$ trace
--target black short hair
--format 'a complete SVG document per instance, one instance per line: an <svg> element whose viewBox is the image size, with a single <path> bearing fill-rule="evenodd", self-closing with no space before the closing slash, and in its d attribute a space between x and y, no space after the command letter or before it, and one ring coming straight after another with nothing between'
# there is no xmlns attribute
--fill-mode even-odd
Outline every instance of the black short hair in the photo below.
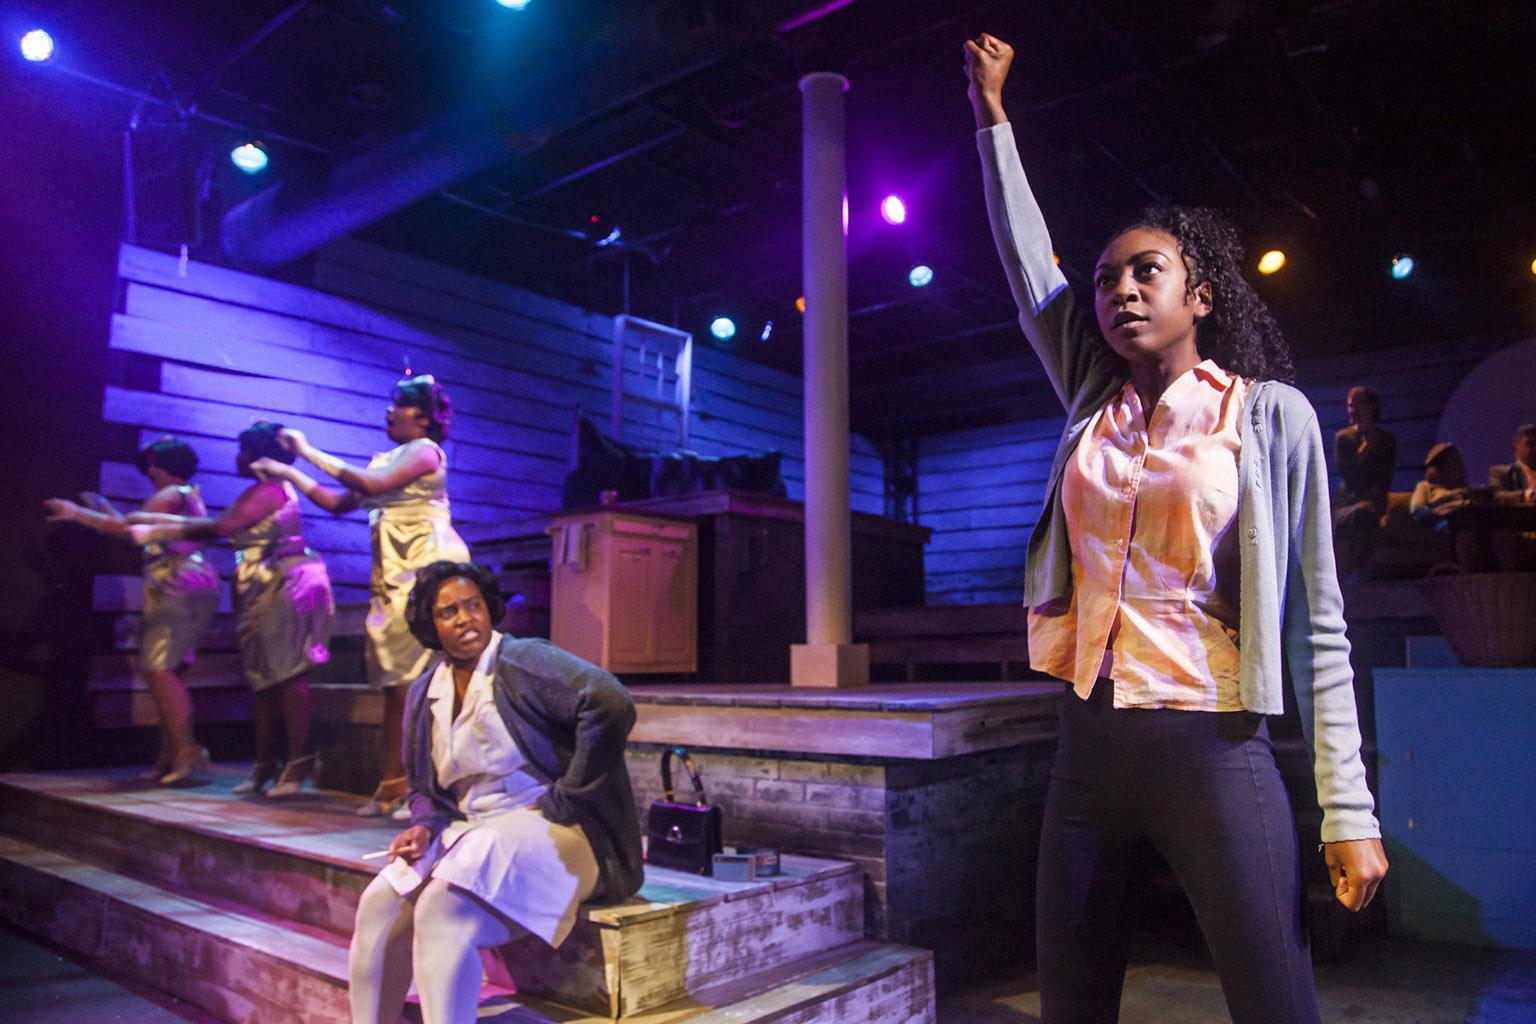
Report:
<svg viewBox="0 0 1536 1024"><path fill-rule="evenodd" d="M241 431L237 437L240 454L248 456L250 461L265 457L287 464L293 464L296 459L296 453L283 446L277 438L284 424L259 419L251 426Z"/></svg>
<svg viewBox="0 0 1536 1024"><path fill-rule="evenodd" d="M1358 385L1349 389L1346 395L1346 399L1353 398L1358 402L1362 402L1371 408L1373 416L1379 419L1382 413L1383 406L1381 397L1374 389L1364 385Z"/></svg>
<svg viewBox="0 0 1536 1024"><path fill-rule="evenodd" d="M452 415L452 405L446 393L431 374L421 374L403 379L397 383L394 398L395 406L418 409L429 421L426 428L427 436L440 443L448 436Z"/></svg>
<svg viewBox="0 0 1536 1024"><path fill-rule="evenodd" d="M166 435L154 441L140 450L136 458L136 464L140 472L147 476L150 468L154 466L180 480L190 479L195 473L198 466L198 458L194 450L184 440Z"/></svg>
<svg viewBox="0 0 1536 1024"><path fill-rule="evenodd" d="M415 583L407 599L405 617L409 630L421 645L430 650L442 650L432 611L438 591L449 580L460 577L470 580L479 590L485 602L492 625L497 627L505 611L505 603L493 573L486 567L477 563L439 560L417 570Z"/></svg>
<svg viewBox="0 0 1536 1024"><path fill-rule="evenodd" d="M1523 424L1516 428L1513 436L1526 438L1531 444L1536 444L1536 422Z"/></svg>

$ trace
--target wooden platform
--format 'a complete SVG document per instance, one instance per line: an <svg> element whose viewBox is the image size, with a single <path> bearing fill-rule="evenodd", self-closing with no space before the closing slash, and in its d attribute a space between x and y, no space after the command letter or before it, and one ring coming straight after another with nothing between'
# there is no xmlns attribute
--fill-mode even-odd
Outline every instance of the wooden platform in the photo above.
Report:
<svg viewBox="0 0 1536 1024"><path fill-rule="evenodd" d="M144 788L128 771L0 776L0 914L13 925L231 1021L332 1021L346 1019L346 948L356 900L378 867L360 855L384 847L400 826L354 818L357 797L320 792L283 802L232 797L230 788L244 773L242 766L216 771L208 784L182 789ZM788 855L782 877L750 883L725 883L652 868L638 897L618 907L584 908L572 937L556 952L530 937L485 955L488 973L481 1018L524 1024L609 1020L662 1022L930 1021L934 1018L931 953L863 940L863 885L852 863Z"/></svg>
<svg viewBox="0 0 1536 1024"><path fill-rule="evenodd" d="M879 684L842 690L761 685L637 685L628 687L639 713L631 742L816 754L934 760L1055 738L1060 683L958 683L954 684Z"/></svg>

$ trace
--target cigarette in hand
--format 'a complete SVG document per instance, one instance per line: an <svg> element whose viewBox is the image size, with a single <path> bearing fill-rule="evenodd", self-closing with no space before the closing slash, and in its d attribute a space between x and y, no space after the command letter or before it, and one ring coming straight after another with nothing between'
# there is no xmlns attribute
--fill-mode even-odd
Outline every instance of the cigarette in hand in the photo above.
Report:
<svg viewBox="0 0 1536 1024"><path fill-rule="evenodd" d="M360 859L365 860L376 860L391 857L392 851L388 849L370 852L363 854Z"/></svg>

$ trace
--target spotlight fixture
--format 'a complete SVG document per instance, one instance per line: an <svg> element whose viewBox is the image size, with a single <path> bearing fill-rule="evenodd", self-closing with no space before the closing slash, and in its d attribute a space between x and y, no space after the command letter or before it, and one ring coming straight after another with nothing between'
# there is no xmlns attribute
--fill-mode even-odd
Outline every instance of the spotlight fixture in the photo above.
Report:
<svg viewBox="0 0 1536 1024"><path fill-rule="evenodd" d="M1530 270L1533 275L1536 275L1536 259L1534 259L1530 265Z"/></svg>
<svg viewBox="0 0 1536 1024"><path fill-rule="evenodd" d="M909 284L913 287L919 288L927 286L933 279L934 273L931 267L925 264L918 264L910 269L908 276Z"/></svg>
<svg viewBox="0 0 1536 1024"><path fill-rule="evenodd" d="M759 342L767 342L770 338L774 326L772 320L765 321L765 323L759 338Z"/></svg>
<svg viewBox="0 0 1536 1024"><path fill-rule="evenodd" d="M907 215L907 211L903 200L894 193L884 198L881 204L880 210L883 218L888 224L899 225L905 222Z"/></svg>
<svg viewBox="0 0 1536 1024"><path fill-rule="evenodd" d="M524 10L529 4L531 0L496 0L497 4L505 8L516 11Z"/></svg>
<svg viewBox="0 0 1536 1024"><path fill-rule="evenodd" d="M721 341L728 341L735 336L737 329L733 320L723 315L714 319L710 325L710 333L717 339Z"/></svg>
<svg viewBox="0 0 1536 1024"><path fill-rule="evenodd" d="M253 175L259 173L267 167L269 158L264 146L261 142L253 140L242 144L232 149L230 153L230 159L234 166L244 173Z"/></svg>
<svg viewBox="0 0 1536 1024"><path fill-rule="evenodd" d="M797 312L803 315L806 310L806 301L804 295L797 297L794 304ZM1536 263L1533 263L1533 268L1536 268Z"/></svg>
<svg viewBox="0 0 1536 1024"><path fill-rule="evenodd" d="M1264 253L1259 260L1257 266L1259 273L1266 275L1272 275L1284 267L1287 259L1286 255L1282 250L1273 249Z"/></svg>
<svg viewBox="0 0 1536 1024"><path fill-rule="evenodd" d="M27 32L21 37L19 45L22 56L28 61L34 63L40 63L47 62L55 56L55 42L49 33L38 27Z"/></svg>
<svg viewBox="0 0 1536 1024"><path fill-rule="evenodd" d="M1414 258L1406 254L1399 254L1392 258L1390 266L1391 276L1396 280L1404 280L1412 274L1415 268Z"/></svg>

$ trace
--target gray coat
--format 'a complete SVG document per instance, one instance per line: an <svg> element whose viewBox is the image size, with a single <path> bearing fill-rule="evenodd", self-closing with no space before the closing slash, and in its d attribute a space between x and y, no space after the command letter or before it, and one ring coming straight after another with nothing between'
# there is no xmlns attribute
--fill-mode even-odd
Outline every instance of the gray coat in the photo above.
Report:
<svg viewBox="0 0 1536 1024"><path fill-rule="evenodd" d="M555 823L581 825L592 847L600 875L593 902L617 903L635 894L644 880L639 818L624 757L625 745L636 716L629 694L612 674L542 640L507 636L502 638L496 660L493 687L495 701L508 730L526 760L528 772L550 787L537 805L545 818ZM425 705L433 669L412 684L407 697L404 750L412 825L425 826L434 837L452 820L463 818L451 793L438 784L431 756L432 715Z"/></svg>

